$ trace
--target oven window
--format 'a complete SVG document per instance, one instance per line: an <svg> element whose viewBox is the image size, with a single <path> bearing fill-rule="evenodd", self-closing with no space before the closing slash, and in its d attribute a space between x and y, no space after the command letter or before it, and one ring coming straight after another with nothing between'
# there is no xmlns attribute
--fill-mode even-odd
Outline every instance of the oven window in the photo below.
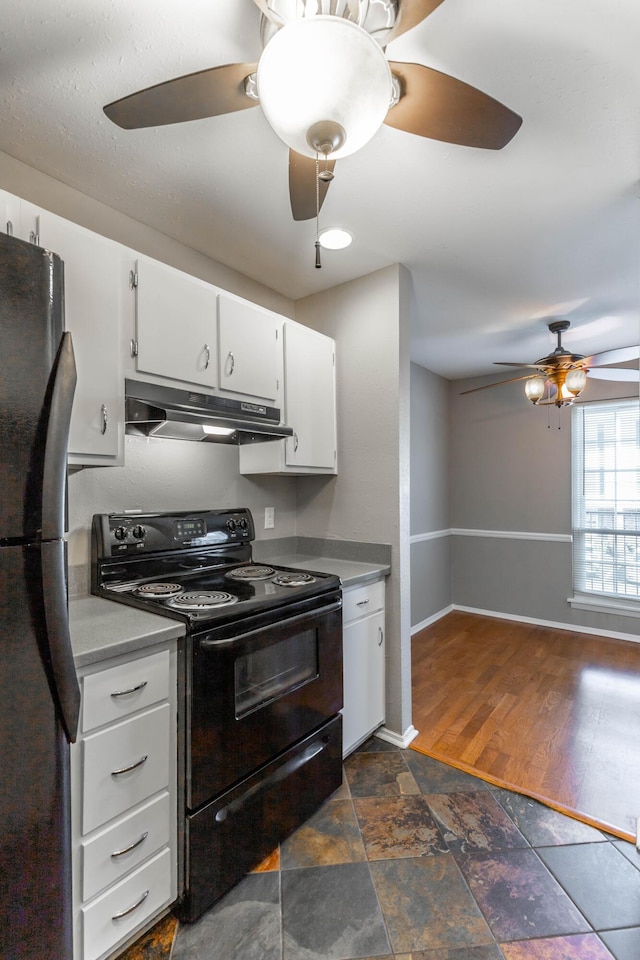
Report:
<svg viewBox="0 0 640 960"><path fill-rule="evenodd" d="M309 629L286 639L238 657L235 662L235 712L238 719L281 697L318 676L317 629Z"/></svg>

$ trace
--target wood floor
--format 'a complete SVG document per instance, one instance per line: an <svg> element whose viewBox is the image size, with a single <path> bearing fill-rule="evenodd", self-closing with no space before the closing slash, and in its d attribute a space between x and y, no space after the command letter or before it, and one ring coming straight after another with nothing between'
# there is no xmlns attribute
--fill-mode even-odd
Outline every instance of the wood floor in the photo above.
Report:
<svg viewBox="0 0 640 960"><path fill-rule="evenodd" d="M411 746L425 754L535 798L556 809L634 842L640 809L640 644L455 612L412 637L413 723L420 733Z"/></svg>

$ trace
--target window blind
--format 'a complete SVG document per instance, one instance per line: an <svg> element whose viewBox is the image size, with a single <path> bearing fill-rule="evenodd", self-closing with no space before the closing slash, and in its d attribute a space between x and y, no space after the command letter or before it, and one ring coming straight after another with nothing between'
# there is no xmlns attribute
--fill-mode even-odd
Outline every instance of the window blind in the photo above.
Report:
<svg viewBox="0 0 640 960"><path fill-rule="evenodd" d="M572 409L572 502L573 524L573 576L575 593L630 600L640 599L640 401L634 399L581 405Z"/></svg>

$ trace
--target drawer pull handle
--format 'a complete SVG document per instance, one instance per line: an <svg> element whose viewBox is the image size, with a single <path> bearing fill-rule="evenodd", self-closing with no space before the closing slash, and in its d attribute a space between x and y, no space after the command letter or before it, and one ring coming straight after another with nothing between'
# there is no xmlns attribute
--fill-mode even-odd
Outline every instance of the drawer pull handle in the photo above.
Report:
<svg viewBox="0 0 640 960"><path fill-rule="evenodd" d="M384 638L384 633L381 627L378 628L379 632L379 637L378 646L381 646L383 642Z"/></svg>
<svg viewBox="0 0 640 960"><path fill-rule="evenodd" d="M135 841L128 846L120 850L112 852L110 856L115 859L125 855L129 853L135 849L139 846L145 841L148 836L148 830L141 835L139 839Z"/></svg>
<svg viewBox="0 0 640 960"><path fill-rule="evenodd" d="M131 695L145 688L148 682L146 680L133 687L126 690L111 693L111 698L117 698Z"/></svg>
<svg viewBox="0 0 640 960"><path fill-rule="evenodd" d="M359 606L363 606L367 605L370 601L368 597L367 599L362 600L357 602L356 605Z"/></svg>
<svg viewBox="0 0 640 960"><path fill-rule="evenodd" d="M111 774L113 776L119 776L128 773L144 764L148 758L148 755L145 755L137 761L124 768L112 771Z"/></svg>
<svg viewBox="0 0 640 960"><path fill-rule="evenodd" d="M142 905L147 898L150 891L146 890L137 902L130 907L112 916L112 920L115 921L124 918L130 914Z"/></svg>

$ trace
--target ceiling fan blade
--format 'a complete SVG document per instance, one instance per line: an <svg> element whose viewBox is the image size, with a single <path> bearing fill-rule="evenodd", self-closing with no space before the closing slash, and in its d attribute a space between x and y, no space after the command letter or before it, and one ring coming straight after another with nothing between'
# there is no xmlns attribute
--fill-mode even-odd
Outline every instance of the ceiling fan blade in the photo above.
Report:
<svg viewBox="0 0 640 960"><path fill-rule="evenodd" d="M290 149L289 156L289 187L291 208L294 220L299 221L311 219L316 216L316 163L315 159L304 156ZM319 180L319 207L321 208L329 186L330 181ZM335 160L329 160L326 164L326 169L332 172L335 166ZM325 170L325 163L323 159L320 164L320 171Z"/></svg>
<svg viewBox="0 0 640 960"><path fill-rule="evenodd" d="M385 45L398 36L419 24L441 4L444 0L400 0L398 14L395 25L385 39Z"/></svg>
<svg viewBox="0 0 640 960"><path fill-rule="evenodd" d="M617 368L597 368L589 370L589 379L596 379L609 381L628 382L640 382L640 370L631 368L627 369Z"/></svg>
<svg viewBox="0 0 640 960"><path fill-rule="evenodd" d="M389 110L384 122L389 126L421 136L449 143L488 149L501 149L511 140L521 125L522 118L497 101L466 83L428 67L413 63L390 62L390 68L400 82L402 94L400 101Z"/></svg>
<svg viewBox="0 0 640 960"><path fill-rule="evenodd" d="M530 375L523 376L500 381L467 390L461 392L460 395L468 394L491 388L496 387L515 382L531 379Z"/></svg>
<svg viewBox="0 0 640 960"><path fill-rule="evenodd" d="M534 364L514 362L496 361L493 365L504 365L517 367L534 369L540 371L542 369L540 364Z"/></svg>
<svg viewBox="0 0 640 960"><path fill-rule="evenodd" d="M245 95L244 79L256 70L256 64L235 63L207 69L152 86L113 102L103 108L108 118L124 129L134 129L158 126L216 116L256 106L258 102Z"/></svg>
<svg viewBox="0 0 640 960"><path fill-rule="evenodd" d="M606 351L586 358L589 367L597 366L597 367L612 363L620 363L637 359L640 357L640 345L635 345Z"/></svg>

